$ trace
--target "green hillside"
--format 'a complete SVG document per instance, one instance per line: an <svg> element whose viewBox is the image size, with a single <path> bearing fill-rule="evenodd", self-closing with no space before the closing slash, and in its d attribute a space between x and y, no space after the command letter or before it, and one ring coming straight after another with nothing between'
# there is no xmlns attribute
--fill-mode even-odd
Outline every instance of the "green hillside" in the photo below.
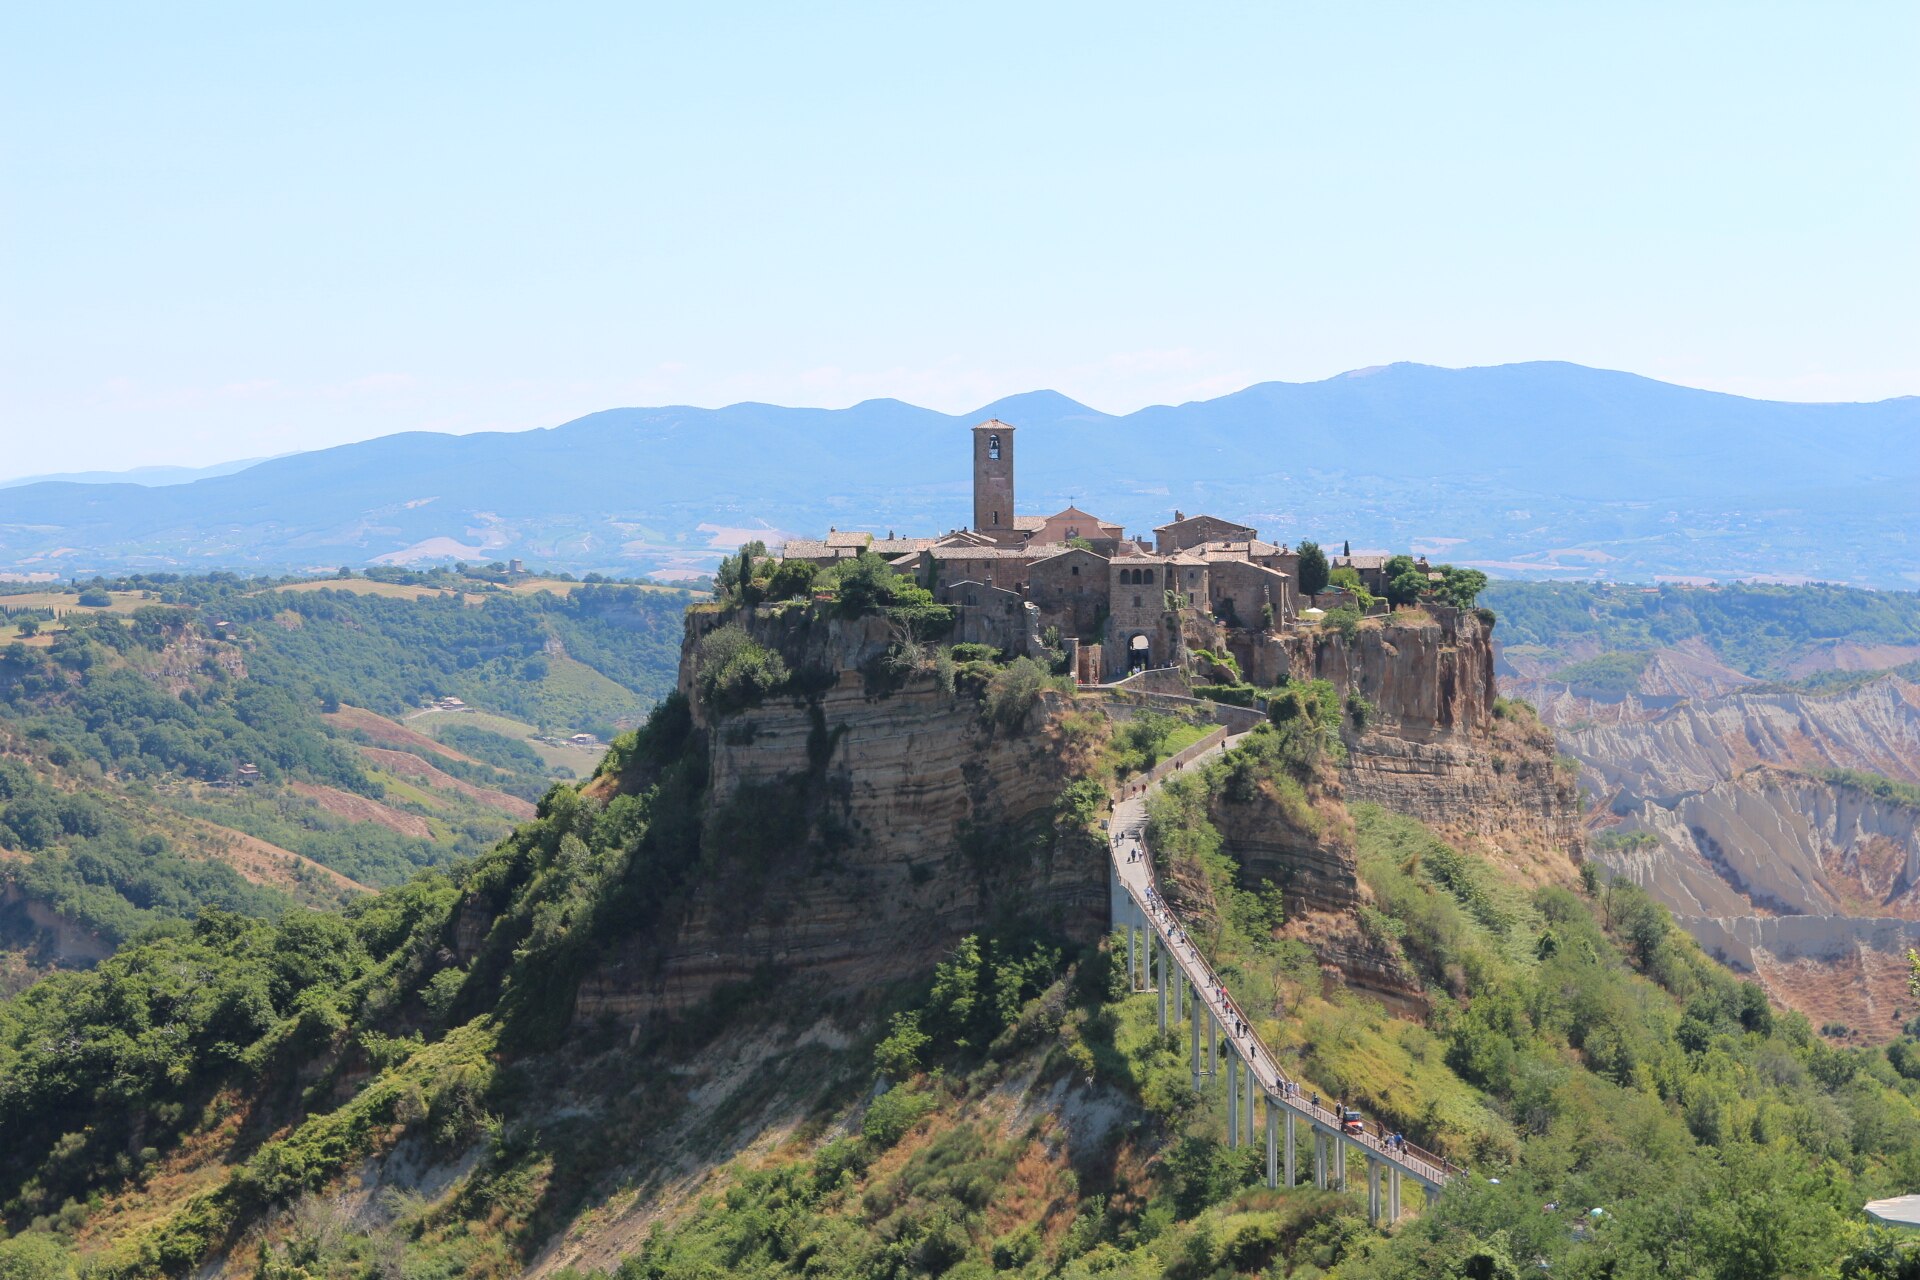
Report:
<svg viewBox="0 0 1920 1280"><path fill-rule="evenodd" d="M490 848L553 782L591 770L594 752L529 742L524 733L616 732L671 687L684 595L651 589L563 583L546 592L516 592L444 572L322 582L161 575L11 595L10 642L0 649L0 892L0 950L37 965L86 963L130 938L189 922L206 906L269 918L295 904L334 907L365 888L391 885ZM441 738L409 732L401 719L424 699L450 696L528 721L519 737L460 726ZM611 675L574 655L577 649L606 663Z"/></svg>
<svg viewBox="0 0 1920 1280"><path fill-rule="evenodd" d="M1402 816L1338 804L1310 725L1295 719L1165 788L1149 812L1162 872L1212 908L1189 931L1293 1072L1473 1167L1470 1179L1390 1232L1370 1227L1354 1194L1259 1188L1258 1156L1225 1146L1221 1095L1189 1089L1181 1035L1156 1033L1151 999L1127 995L1113 945L1075 945L1017 917L960 945L929 976L819 1004L768 973L644 1034L567 1026L580 975L607 945L667 921L681 890L728 851L705 820L705 759L677 697L615 748L593 784L551 792L537 817L481 858L330 912L294 911L270 922L210 911L186 932L130 946L93 972L55 975L0 1009L0 1214L17 1238L0 1247L56 1276L78 1261L106 1276L185 1275L218 1250L264 1277L514 1276L560 1233L619 1222L690 1170L707 1169L681 1208L566 1273L642 1277L1330 1276L1353 1277L1895 1276L1897 1249L1868 1237L1857 1206L1920 1178L1920 1050L1833 1048L1705 958L1642 892L1621 882L1532 888ZM1207 814L1224 791L1287 796L1296 820L1351 844L1370 897L1360 928L1425 990L1432 1014L1415 1022L1326 982L1309 949L1278 934L1277 897L1245 883ZM334 1197L348 1171L384 1155L398 1168L447 1168L446 1179L401 1184L364 1212ZM1060 798L1062 831L1098 814L1076 782Z"/></svg>
<svg viewBox="0 0 1920 1280"><path fill-rule="evenodd" d="M1492 584L1479 598L1499 616L1499 637L1506 646L1537 646L1570 662L1574 653L1600 654L1615 666L1609 669L1580 667L1575 673L1607 690L1616 686L1627 655L1640 654L1692 640L1703 642L1726 665L1761 680L1785 678L1795 661L1834 644L1901 647L1920 646L1920 592L1867 590L1821 584L1782 586L1733 583L1707 588L1664 586L1657 589L1610 583L1501 581Z"/></svg>

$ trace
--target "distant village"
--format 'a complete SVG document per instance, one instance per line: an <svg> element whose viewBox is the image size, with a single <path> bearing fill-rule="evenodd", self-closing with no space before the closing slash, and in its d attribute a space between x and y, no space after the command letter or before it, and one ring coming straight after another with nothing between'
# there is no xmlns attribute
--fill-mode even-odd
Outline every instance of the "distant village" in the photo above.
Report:
<svg viewBox="0 0 1920 1280"><path fill-rule="evenodd" d="M823 540L789 540L781 558L828 566L870 552L932 589L939 601L964 608L961 639L983 639L1017 651L1021 634L1054 634L1082 682L1094 683L1182 662L1198 640L1215 637L1225 653L1231 633L1278 633L1355 599L1341 591L1302 599L1299 549L1261 540L1257 529L1212 515L1175 512L1171 521L1152 530L1152 540L1129 536L1121 526L1074 506L1045 517L1017 514L1015 495L1015 427L997 419L972 427L973 520L971 526L936 537L905 537L832 529ZM1388 553L1355 553L1347 546L1326 556L1329 570L1350 569L1368 594L1387 595ZM1412 562L1417 572L1436 581L1442 576L1423 560Z"/></svg>

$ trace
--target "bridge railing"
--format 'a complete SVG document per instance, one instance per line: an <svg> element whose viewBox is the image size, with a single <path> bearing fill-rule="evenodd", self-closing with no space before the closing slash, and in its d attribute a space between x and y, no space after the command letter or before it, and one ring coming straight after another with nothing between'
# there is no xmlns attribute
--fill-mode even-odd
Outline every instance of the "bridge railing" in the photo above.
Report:
<svg viewBox="0 0 1920 1280"><path fill-rule="evenodd" d="M1388 1133L1375 1121L1363 1120L1361 1133L1346 1130L1338 1111L1310 1100L1318 1094L1302 1093L1298 1084L1281 1069L1273 1053L1259 1040L1244 1012L1224 993L1225 987L1193 945L1170 936L1178 926L1167 909L1145 900L1123 880L1120 885L1202 997L1229 1032L1229 1040L1246 1039L1267 1065L1261 1087L1283 1106L1303 1114L1320 1125L1378 1153L1382 1159L1399 1164L1422 1179L1441 1185L1464 1168L1407 1140L1392 1144ZM1234 1037L1230 1030L1236 1018L1249 1029L1245 1037ZM1241 1053L1258 1080L1261 1074L1250 1053Z"/></svg>
<svg viewBox="0 0 1920 1280"><path fill-rule="evenodd" d="M1144 870L1150 884L1150 900L1128 884L1121 870L1119 831L1110 832L1109 849L1116 881L1204 1002L1226 1028L1231 1042L1248 1041L1242 1056L1268 1096L1320 1126L1360 1144L1424 1182L1440 1186L1464 1171L1464 1167L1404 1139L1396 1144L1377 1122L1363 1120L1359 1134L1346 1130L1342 1119L1333 1109L1310 1100L1318 1095L1302 1093L1298 1084L1285 1073L1274 1054L1259 1039L1250 1021L1226 993L1226 988L1182 928L1159 893L1143 828L1137 837L1145 857ZM1227 736L1223 728L1216 740L1192 744L1193 756L1212 750ZM1231 1031L1236 1020L1247 1028L1245 1037L1235 1037ZM1254 1061L1264 1057L1265 1079Z"/></svg>

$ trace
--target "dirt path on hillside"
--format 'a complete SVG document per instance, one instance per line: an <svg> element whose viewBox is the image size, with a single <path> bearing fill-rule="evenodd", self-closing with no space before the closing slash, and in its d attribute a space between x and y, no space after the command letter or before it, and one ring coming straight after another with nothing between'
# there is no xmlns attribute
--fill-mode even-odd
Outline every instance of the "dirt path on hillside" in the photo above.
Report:
<svg viewBox="0 0 1920 1280"><path fill-rule="evenodd" d="M318 878L339 890L353 893L372 892L369 887L300 854L237 830L199 819L187 819L192 831L205 840L204 853L207 857L224 862L250 883L292 891L300 884L301 874Z"/></svg>
<svg viewBox="0 0 1920 1280"><path fill-rule="evenodd" d="M406 727L369 710L342 704L338 712L323 713L323 720L343 731L358 731L380 746L415 752L425 751L445 758L473 764L483 763L427 735Z"/></svg>
<svg viewBox="0 0 1920 1280"><path fill-rule="evenodd" d="M531 819L535 813L535 806L529 802L496 790L476 786L453 777L414 754L362 745L357 748L367 759L378 767L425 784L436 789L456 793L517 820Z"/></svg>
<svg viewBox="0 0 1920 1280"><path fill-rule="evenodd" d="M325 812L352 822L378 825L413 838L432 839L432 828L428 821L419 815L406 813L374 799L326 786L297 781L289 784L293 791L314 803Z"/></svg>

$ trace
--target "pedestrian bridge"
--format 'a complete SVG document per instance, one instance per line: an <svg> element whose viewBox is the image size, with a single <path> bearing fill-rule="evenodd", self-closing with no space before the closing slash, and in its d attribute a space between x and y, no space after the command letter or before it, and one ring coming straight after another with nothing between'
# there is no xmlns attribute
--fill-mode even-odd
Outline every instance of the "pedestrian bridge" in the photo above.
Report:
<svg viewBox="0 0 1920 1280"><path fill-rule="evenodd" d="M1112 927L1126 931L1128 976L1132 991L1157 994L1159 1030L1189 1022L1190 1064L1195 1091L1225 1076L1230 1147L1259 1141L1257 1103L1263 1099L1267 1186L1295 1186L1301 1126L1312 1142L1311 1170L1314 1186L1347 1188L1351 1156L1364 1160L1370 1219L1377 1226L1400 1218L1403 1179L1413 1179L1431 1199L1465 1170L1441 1157L1387 1133L1370 1120L1349 1129L1333 1106L1286 1075L1159 894L1145 832L1147 798L1170 776L1225 749L1244 735L1223 728L1159 765L1141 782L1134 782L1114 808L1109 835Z"/></svg>

